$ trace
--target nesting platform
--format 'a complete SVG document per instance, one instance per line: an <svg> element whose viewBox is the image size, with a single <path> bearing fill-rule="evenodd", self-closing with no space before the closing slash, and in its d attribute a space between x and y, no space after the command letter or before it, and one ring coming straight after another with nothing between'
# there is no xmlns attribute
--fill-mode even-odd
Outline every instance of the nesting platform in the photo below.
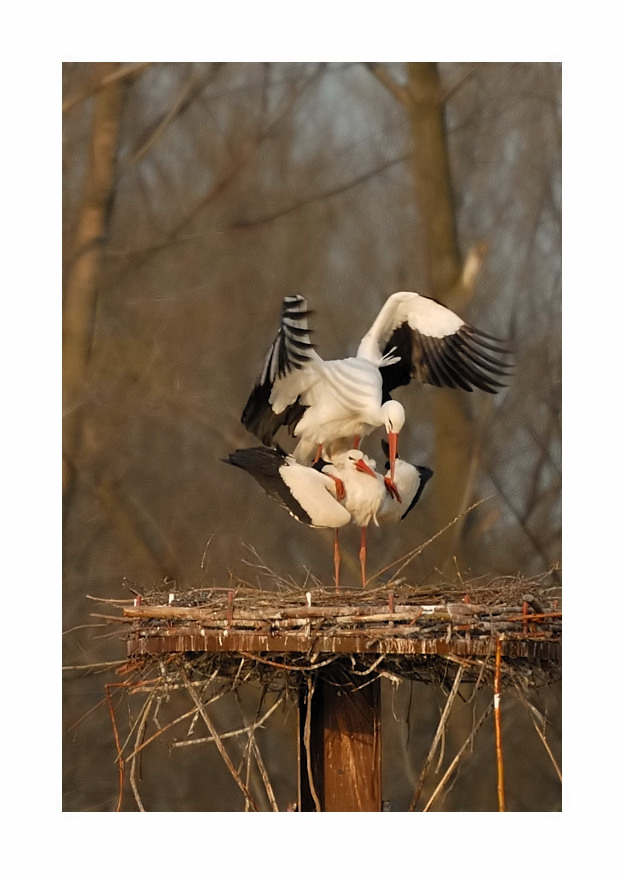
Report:
<svg viewBox="0 0 624 874"><path fill-rule="evenodd" d="M215 676L234 691L240 682L256 682L265 690L279 686L281 694L296 702L298 725L298 794L295 809L302 811L378 811L384 809L381 785L381 677L442 685L449 697L408 810L418 809L422 787L462 682L493 686L493 696L427 803L432 804L467 751L477 730L492 712L495 720L499 810L505 810L500 719L500 690L506 686L524 697L526 689L546 686L560 678L562 618L560 590L518 577L503 577L432 590L391 582L373 589L327 589L318 583L307 590L277 583L271 591L245 583L227 588L215 587L171 592L153 591L116 604L122 614L128 663L118 670L128 678L118 687L148 695L148 702L168 698L175 688L191 696L194 708L185 715L202 719L245 800L246 809L258 809L248 787L207 713L210 685ZM133 767L138 753L165 730L159 727L147 741L137 729L135 749L126 759L118 741L121 809L125 763ZM252 746L274 811L278 807L257 747ZM531 710L541 741L548 750L543 718L532 705ZM136 779L130 780L138 807L142 809ZM136 724L144 727L149 707L147 702ZM116 739L118 735L112 702L111 713Z"/></svg>
<svg viewBox="0 0 624 874"><path fill-rule="evenodd" d="M304 656L313 661L323 654L343 654L407 656L485 657L493 653L493 641L500 639L504 658L556 665L560 664L562 612L557 590L542 590L538 584L515 579L503 579L486 587L467 590L428 591L406 586L381 587L370 591L347 589L335 592L317 588L307 592L266 591L251 587L201 589L178 594L156 593L138 598L133 605L122 608L124 618L133 621L127 637L128 656L191 652L214 652Z"/></svg>

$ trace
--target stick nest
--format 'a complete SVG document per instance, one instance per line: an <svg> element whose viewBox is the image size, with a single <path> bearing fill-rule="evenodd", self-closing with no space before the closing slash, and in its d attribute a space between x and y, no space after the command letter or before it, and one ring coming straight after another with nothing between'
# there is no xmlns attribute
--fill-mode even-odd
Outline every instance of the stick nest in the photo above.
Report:
<svg viewBox="0 0 624 874"><path fill-rule="evenodd" d="M338 670L369 677L372 672L391 678L447 683L461 664L467 678L483 678L492 668L496 640L503 640L504 676L537 686L560 678L561 610L560 589L520 577L500 577L485 581L481 579L465 583L462 588L426 589L395 583L366 591L343 588L337 593L317 585L306 592L292 587L272 591L241 583L231 588L205 588L174 592L153 591L143 593L132 605L122 606L123 621L129 624L128 655L140 659L144 667L155 657L163 667L174 653L182 656L194 674L229 676L238 683L242 675L268 688L280 682L294 688L303 677L333 663Z"/></svg>

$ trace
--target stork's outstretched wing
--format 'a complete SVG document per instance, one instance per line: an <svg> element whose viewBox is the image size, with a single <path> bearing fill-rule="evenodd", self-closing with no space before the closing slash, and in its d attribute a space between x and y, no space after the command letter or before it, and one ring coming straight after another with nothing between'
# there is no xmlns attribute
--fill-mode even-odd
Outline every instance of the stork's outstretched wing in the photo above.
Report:
<svg viewBox="0 0 624 874"><path fill-rule="evenodd" d="M385 398L396 386L407 385L413 378L423 383L462 389L469 391L478 388L493 394L505 385L494 377L505 377L510 366L501 357L510 353L499 340L468 324L445 306L430 298L412 292L398 292L388 298L370 329L361 341L357 355L380 363Z"/></svg>
<svg viewBox="0 0 624 874"><path fill-rule="evenodd" d="M273 445L278 430L284 426L291 433L306 408L298 402L298 396L308 383L303 368L315 351L309 336L307 303L304 297L297 295L283 298L280 327L266 356L260 376L247 401L241 419L242 424L266 445ZM278 393L282 384L287 400L276 413L276 403L270 399L277 387Z"/></svg>

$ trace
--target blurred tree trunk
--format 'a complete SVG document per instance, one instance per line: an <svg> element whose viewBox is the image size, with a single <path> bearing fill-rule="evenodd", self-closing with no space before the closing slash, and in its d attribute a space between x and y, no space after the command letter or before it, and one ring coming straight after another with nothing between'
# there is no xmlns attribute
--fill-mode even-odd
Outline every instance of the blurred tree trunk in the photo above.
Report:
<svg viewBox="0 0 624 874"><path fill-rule="evenodd" d="M411 102L410 122L414 144L414 172L416 192L420 212L429 289L430 294L462 316L470 297L471 289L461 281L461 266L444 120L444 112L437 65L433 63L410 63L408 67L407 91ZM434 397L435 446L434 461L436 487L433 492L435 525L439 531L469 505L474 475L473 455L475 437L470 414L470 395L460 390L436 390ZM463 520L460 520L434 543L435 565L441 572L458 551Z"/></svg>
<svg viewBox="0 0 624 874"><path fill-rule="evenodd" d="M384 68L374 67L372 71L405 108L411 128L413 143L413 167L415 190L421 230L421 247L425 260L425 293L448 305L460 315L464 312L471 295L476 263L483 254L482 250L467 261L466 268L462 274L444 118L444 105L441 93L439 73L436 63L409 63L407 84L403 87L390 78ZM431 493L434 504L434 518L437 530L441 530L470 504L475 468L475 437L470 411L470 396L461 390L437 389L433 395L435 430L435 488ZM441 571L458 551L463 519L454 525L432 545L435 565Z"/></svg>
<svg viewBox="0 0 624 874"><path fill-rule="evenodd" d="M84 186L85 193L77 225L71 262L65 282L63 310L63 494L66 506L70 497L76 473L76 458L79 448L82 426L82 410L87 381L94 315L96 307L103 247L107 236L110 200L112 195L122 101L122 83L113 76L109 83L94 93L92 109L90 151ZM103 81L118 69L118 63L101 63L96 65L96 78Z"/></svg>

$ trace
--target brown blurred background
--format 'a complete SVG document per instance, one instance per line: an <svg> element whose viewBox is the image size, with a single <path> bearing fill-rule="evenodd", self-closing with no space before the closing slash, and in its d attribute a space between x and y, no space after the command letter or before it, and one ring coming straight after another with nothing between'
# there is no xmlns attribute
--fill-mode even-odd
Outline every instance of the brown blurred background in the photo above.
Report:
<svg viewBox="0 0 624 874"><path fill-rule="evenodd" d="M66 63L63 70L64 665L70 667L123 659L123 643L91 615L95 605L85 597L125 598L135 589L225 586L233 577L270 586L262 566L304 588L308 575L332 582L332 533L301 527L267 497L252 479L220 462L231 450L257 442L240 425L240 414L278 323L281 297L299 292L309 299L318 351L325 359L353 354L388 294L404 289L433 295L514 349L515 369L507 387L494 397L413 385L396 393L408 412L399 450L406 459L435 469L420 505L400 526L369 533L369 573L374 573L426 540L477 501L483 500L405 570L413 585L457 585L488 574L538 576L557 584L561 544L561 67L553 63L404 64L330 63ZM114 742L102 692L113 672L64 671L64 809L113 810L117 791ZM152 810L234 810L241 804L214 752L169 751L164 742L144 763L144 799ZM444 695L404 685L384 692L388 712L399 708L422 726L406 743L401 722L387 732L387 792L398 808L410 789L405 776L421 756ZM509 701L511 809L558 810L560 787L531 726L515 716ZM293 713L279 710L263 739L284 806L295 792ZM467 767L452 809L495 809L494 788L478 791ZM342 533L345 584L357 585L357 530ZM542 702L556 731L560 702L556 688ZM221 729L237 719L245 700L223 706ZM374 437L363 446L382 462ZM477 749L471 767L483 773ZM248 707L256 708L256 692L250 688Z"/></svg>

